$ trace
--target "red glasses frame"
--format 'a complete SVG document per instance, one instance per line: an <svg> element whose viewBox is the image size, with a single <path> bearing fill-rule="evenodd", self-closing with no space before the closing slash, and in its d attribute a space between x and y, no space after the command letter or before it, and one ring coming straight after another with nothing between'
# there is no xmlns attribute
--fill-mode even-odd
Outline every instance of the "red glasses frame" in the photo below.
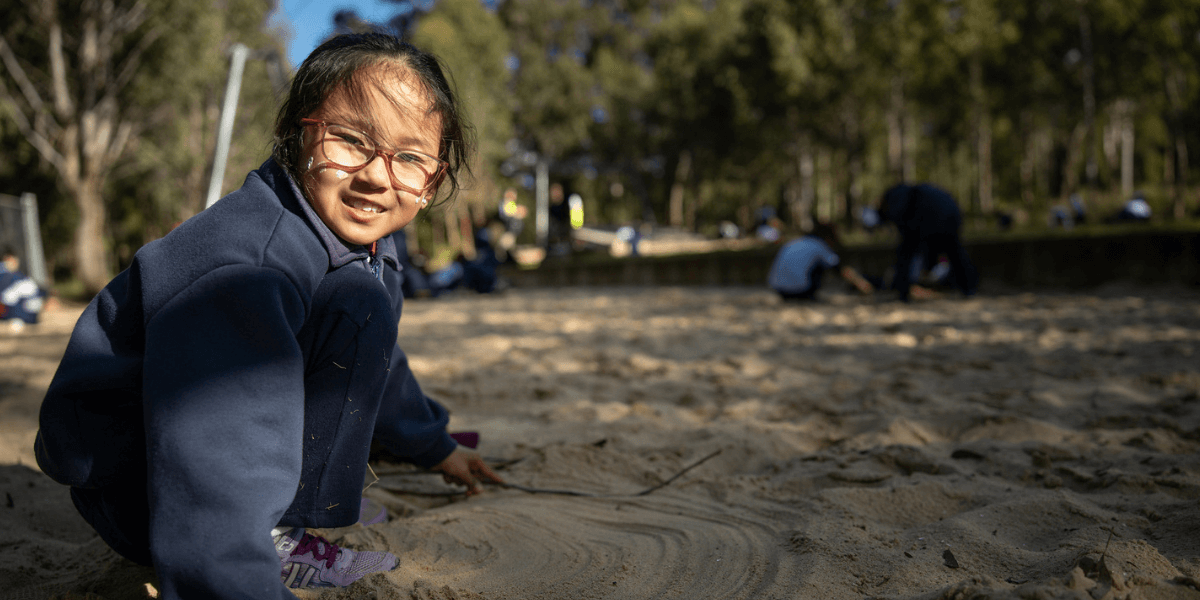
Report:
<svg viewBox="0 0 1200 600"><path fill-rule="evenodd" d="M450 164L438 158L413 149L402 149L392 152L388 152L381 149L379 144L370 135L347 126L322 120L307 118L302 118L299 123L306 126L311 125L327 130L329 126L337 126L354 132L372 144L372 156L359 166L348 166L328 160L330 164L348 173L354 173L366 167L377 158L381 156L385 158L385 167L388 173L393 188L406 191L416 196L424 196L429 190L437 188ZM426 174L426 184L422 189L418 190L404 184L397 179L392 169L392 162L396 155L403 153L417 154L436 161L438 168L433 173L429 173L419 166L413 165ZM320 131L321 138L322 152L329 156L324 150L325 138L324 131Z"/></svg>

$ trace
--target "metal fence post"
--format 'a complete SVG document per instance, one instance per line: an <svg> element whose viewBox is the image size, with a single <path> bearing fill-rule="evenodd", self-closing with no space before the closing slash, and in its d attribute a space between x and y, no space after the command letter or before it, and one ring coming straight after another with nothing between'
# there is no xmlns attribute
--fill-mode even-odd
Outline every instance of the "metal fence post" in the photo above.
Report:
<svg viewBox="0 0 1200 600"><path fill-rule="evenodd" d="M27 273L42 289L47 289L49 279L47 274L43 247L41 239L36 197L33 193L24 193L21 197Z"/></svg>
<svg viewBox="0 0 1200 600"><path fill-rule="evenodd" d="M207 193L205 208L209 207L219 199L225 171L234 121L243 75L244 67L249 51L248 47L236 42L232 48L231 64L220 119L212 172Z"/></svg>

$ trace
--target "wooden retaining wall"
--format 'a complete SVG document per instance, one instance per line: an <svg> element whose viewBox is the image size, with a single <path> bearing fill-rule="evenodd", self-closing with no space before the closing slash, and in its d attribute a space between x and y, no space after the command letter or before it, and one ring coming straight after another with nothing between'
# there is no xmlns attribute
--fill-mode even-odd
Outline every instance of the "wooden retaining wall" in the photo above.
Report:
<svg viewBox="0 0 1200 600"><path fill-rule="evenodd" d="M968 254L979 269L984 289L991 282L1011 287L1081 289L1119 281L1153 284L1180 284L1200 287L1200 231L1150 231L1039 238L971 241L966 244ZM763 286L778 246L744 250L668 256L617 258L593 254L547 260L535 269L506 269L503 274L516 286L585 286L644 285ZM890 244L847 248L842 254L843 261L867 274L882 274L894 261L894 247Z"/></svg>

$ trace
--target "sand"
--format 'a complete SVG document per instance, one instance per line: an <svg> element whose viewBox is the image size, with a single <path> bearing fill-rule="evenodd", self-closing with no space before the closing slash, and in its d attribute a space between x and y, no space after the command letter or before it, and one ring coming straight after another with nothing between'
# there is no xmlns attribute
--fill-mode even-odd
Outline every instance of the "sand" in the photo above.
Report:
<svg viewBox="0 0 1200 600"><path fill-rule="evenodd" d="M305 599L717 599L1200 598L1200 290L1116 287L1079 293L997 293L902 304L831 291L817 304L783 304L765 289L627 288L512 289L493 297L465 294L406 303L399 337L426 392L452 409L451 430L481 432L480 450L511 484L590 495L533 493L490 486L478 497L449 496L441 478L380 459L365 495L391 508L388 524L323 531L351 548L389 549L401 557L401 567L340 590L300 593ZM40 401L80 308L67 306L18 335L0 332L0 583L0 598L147 598L154 573L115 557L75 514L66 491L36 471L30 449Z"/></svg>

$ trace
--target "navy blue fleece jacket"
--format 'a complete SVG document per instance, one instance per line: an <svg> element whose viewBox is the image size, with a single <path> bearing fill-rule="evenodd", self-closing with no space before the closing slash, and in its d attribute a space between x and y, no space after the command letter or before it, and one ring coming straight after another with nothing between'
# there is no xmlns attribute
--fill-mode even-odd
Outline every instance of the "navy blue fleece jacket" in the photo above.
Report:
<svg viewBox="0 0 1200 600"><path fill-rule="evenodd" d="M271 160L249 175L242 187L136 254L132 264L95 297L81 316L42 406L36 452L40 467L57 482L76 487L96 488L123 481L122 474L146 468L150 529L150 553L166 598L294 598L281 584L279 563L269 532L278 524L295 497L301 472L304 428L304 362L296 336L313 312L312 295L327 272L343 268L367 268L368 249L344 246L312 212L289 176ZM424 467L436 466L456 447L446 432L447 410L423 394L399 348L393 348L374 436L394 453ZM393 242L381 239L376 255L383 257L381 277L398 321L403 297Z"/></svg>

